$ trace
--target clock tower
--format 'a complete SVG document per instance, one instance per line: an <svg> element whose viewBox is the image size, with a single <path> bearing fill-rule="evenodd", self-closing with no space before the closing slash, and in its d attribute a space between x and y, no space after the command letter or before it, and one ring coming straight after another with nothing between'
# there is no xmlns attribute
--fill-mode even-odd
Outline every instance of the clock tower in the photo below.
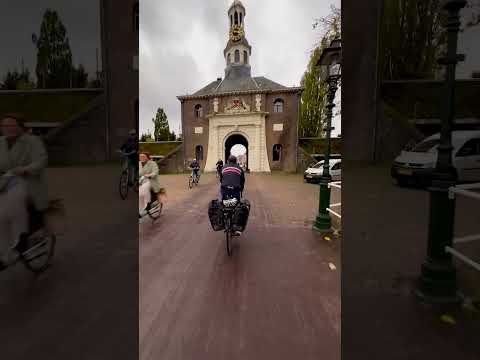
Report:
<svg viewBox="0 0 480 360"><path fill-rule="evenodd" d="M229 21L229 39L226 47L224 51L224 55L226 63L225 78L251 77L251 68L249 62L251 54L251 48L245 36L245 27L244 27L246 11L244 5L238 0L234 0L228 11Z"/></svg>

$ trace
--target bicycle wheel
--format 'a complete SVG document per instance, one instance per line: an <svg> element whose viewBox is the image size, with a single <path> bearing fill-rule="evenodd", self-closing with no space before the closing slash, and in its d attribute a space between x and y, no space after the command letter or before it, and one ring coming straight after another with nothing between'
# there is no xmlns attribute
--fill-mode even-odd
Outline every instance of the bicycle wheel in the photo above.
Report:
<svg viewBox="0 0 480 360"><path fill-rule="evenodd" d="M54 254L56 242L56 236L53 234L43 234L41 235L28 237L27 242L27 250L20 255L23 262L27 269L35 273L40 273L46 270L50 265Z"/></svg>
<svg viewBox="0 0 480 360"><path fill-rule="evenodd" d="M119 193L122 200L124 200L127 198L129 189L129 183L128 185L129 178L128 174L129 175L127 170L123 170L121 174L119 184Z"/></svg>
<svg viewBox="0 0 480 360"><path fill-rule="evenodd" d="M189 178L189 188L191 189L193 186L193 179L191 175Z"/></svg>
<svg viewBox="0 0 480 360"><path fill-rule="evenodd" d="M228 256L231 256L233 251L232 236L231 227L231 223L230 218L227 218L226 221L225 228L226 244L226 248Z"/></svg>

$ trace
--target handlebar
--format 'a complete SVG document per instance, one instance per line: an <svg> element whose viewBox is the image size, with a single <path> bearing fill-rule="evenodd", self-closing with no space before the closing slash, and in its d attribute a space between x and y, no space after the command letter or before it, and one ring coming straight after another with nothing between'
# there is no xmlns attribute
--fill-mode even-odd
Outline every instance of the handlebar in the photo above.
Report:
<svg viewBox="0 0 480 360"><path fill-rule="evenodd" d="M132 155L136 153L135 151L129 152L125 152L121 150L117 150L117 153L119 153L124 156L128 156Z"/></svg>

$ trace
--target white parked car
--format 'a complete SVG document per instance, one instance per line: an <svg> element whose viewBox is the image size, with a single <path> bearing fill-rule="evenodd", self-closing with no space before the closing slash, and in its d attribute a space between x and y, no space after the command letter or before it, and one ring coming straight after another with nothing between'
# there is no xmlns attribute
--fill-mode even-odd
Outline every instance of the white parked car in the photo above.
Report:
<svg viewBox="0 0 480 360"><path fill-rule="evenodd" d="M440 134L438 133L425 139L408 151L402 151L400 155L396 157L392 166L391 173L392 177L397 180L399 185L414 183L428 186L431 182L432 174L437 162L437 150L440 140ZM458 182L480 182L480 130L473 131L452 131L452 164L455 169Z"/></svg>
<svg viewBox="0 0 480 360"><path fill-rule="evenodd" d="M309 183L312 182L319 182L321 178L323 173L323 168L324 162L323 160L308 168L304 173L304 180ZM329 171L333 181L341 181L341 159L330 159L329 163L330 167L330 171Z"/></svg>

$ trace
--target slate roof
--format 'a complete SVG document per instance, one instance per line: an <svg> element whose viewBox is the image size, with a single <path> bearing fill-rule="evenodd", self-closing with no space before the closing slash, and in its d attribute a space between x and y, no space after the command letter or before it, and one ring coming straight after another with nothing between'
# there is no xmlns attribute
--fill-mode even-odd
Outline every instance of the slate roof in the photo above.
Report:
<svg viewBox="0 0 480 360"><path fill-rule="evenodd" d="M295 87L286 87L271 80L265 77L262 76L258 77L249 77L229 78L214 81L191 95L181 96L177 98L202 97L207 97L215 95L221 95L231 93L244 92L248 92L252 91L261 93L275 91L283 91L287 92L294 91L299 91L303 88Z"/></svg>

